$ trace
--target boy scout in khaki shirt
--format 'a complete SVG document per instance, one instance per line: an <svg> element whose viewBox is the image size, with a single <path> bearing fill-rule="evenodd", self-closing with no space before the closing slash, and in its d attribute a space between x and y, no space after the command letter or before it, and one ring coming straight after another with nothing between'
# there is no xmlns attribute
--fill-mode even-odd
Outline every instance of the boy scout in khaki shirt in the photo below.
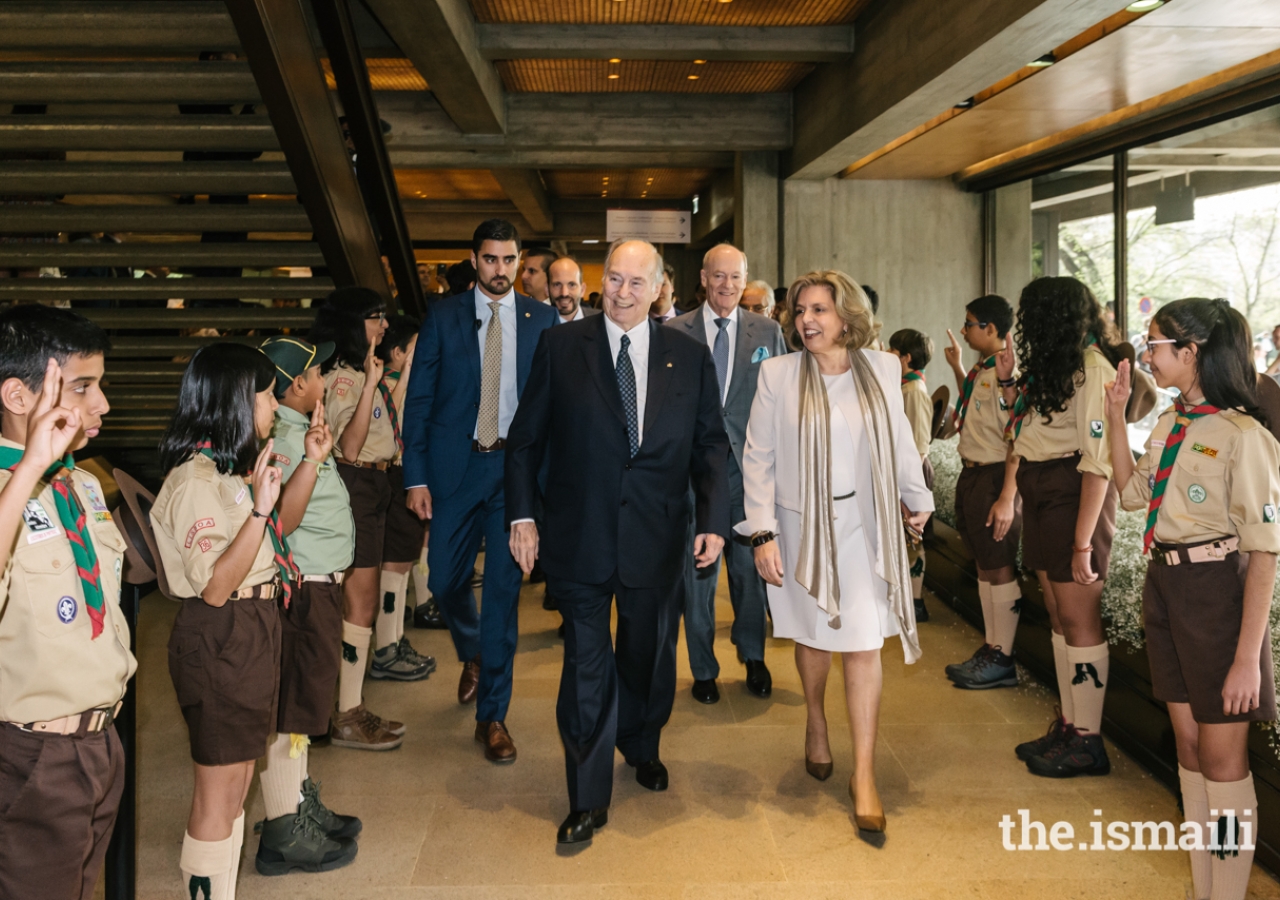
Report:
<svg viewBox="0 0 1280 900"><path fill-rule="evenodd" d="M979 362L966 373L961 364L961 346L949 329L950 346L943 352L955 375L958 393L953 419L959 437L957 447L963 466L956 484L956 527L976 563L985 634L984 644L965 662L946 666L946 674L959 687L971 690L1018 685L1013 652L1019 618L1021 593L1015 570L1021 527L1021 505L1015 481L1019 462L1004 438L1009 414L995 370L995 360L1013 324L1013 309L1005 298L987 294L967 304L961 334L967 344L979 353Z"/></svg>
<svg viewBox="0 0 1280 900"><path fill-rule="evenodd" d="M934 476L933 468L928 458L929 446L932 439L933 403L922 373L932 359L933 342L928 336L914 329L902 329L891 335L888 351L899 357L902 370L901 388L906 416L911 426L914 441L921 458L926 485L932 490ZM925 553L921 537L908 531L908 556L916 618L917 622L928 622L929 616L923 598L923 577L925 565Z"/></svg>
<svg viewBox="0 0 1280 900"><path fill-rule="evenodd" d="M0 313L0 399L3 403L0 446L1 509L21 503L20 523L11 514L0 528L7 563L0 584L0 829L0 898L89 898L93 895L124 788L123 751L112 722L135 669L128 628L118 604L124 543L106 507L101 486L62 453L83 447L97 432L109 407L100 387L107 338L99 328L67 310L23 305Z"/></svg>

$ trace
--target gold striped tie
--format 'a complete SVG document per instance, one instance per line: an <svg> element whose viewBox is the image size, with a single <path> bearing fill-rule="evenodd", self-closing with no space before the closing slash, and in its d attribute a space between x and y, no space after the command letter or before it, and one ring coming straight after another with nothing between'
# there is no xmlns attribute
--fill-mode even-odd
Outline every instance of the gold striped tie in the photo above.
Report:
<svg viewBox="0 0 1280 900"><path fill-rule="evenodd" d="M486 331L485 346L482 368L481 397L477 431L477 440L482 447L489 447L499 439L499 400L501 385L502 347L502 331L499 317L500 301L491 301L489 305L492 314Z"/></svg>

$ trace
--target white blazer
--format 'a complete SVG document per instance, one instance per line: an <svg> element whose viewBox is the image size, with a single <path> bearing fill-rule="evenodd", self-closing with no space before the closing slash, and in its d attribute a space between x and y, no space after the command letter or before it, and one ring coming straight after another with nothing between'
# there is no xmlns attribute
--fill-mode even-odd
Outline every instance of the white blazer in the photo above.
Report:
<svg viewBox="0 0 1280 900"><path fill-rule="evenodd" d="M757 388L747 427L743 467L745 521L734 526L738 534L749 535L759 531L779 532L775 506L802 513L800 484L799 423L800 376L803 351L767 359L760 364ZM925 485L922 464L903 405L901 389L901 370L898 358L889 353L866 349L861 351L872 366L885 397L892 427L900 498L912 512L935 510L933 494ZM857 500L863 522L875 523L874 485L858 465ZM868 527L862 529L868 543L868 556L880 565L878 528ZM861 411L855 407L840 407L848 422L861 422ZM858 452L867 453L866 445L854 447Z"/></svg>

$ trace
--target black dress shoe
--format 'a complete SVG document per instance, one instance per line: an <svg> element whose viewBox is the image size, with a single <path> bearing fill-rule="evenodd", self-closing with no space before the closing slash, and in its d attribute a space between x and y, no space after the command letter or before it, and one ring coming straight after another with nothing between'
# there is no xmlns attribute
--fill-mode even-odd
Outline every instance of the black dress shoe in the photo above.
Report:
<svg viewBox="0 0 1280 900"><path fill-rule="evenodd" d="M557 836L557 844L569 844L590 842L593 838L595 829L601 828L607 824L608 816L608 807L596 810L570 813L559 828Z"/></svg>
<svg viewBox="0 0 1280 900"><path fill-rule="evenodd" d="M718 688L714 679L709 680L695 680L692 687L692 695L699 702L705 704L715 704L720 698Z"/></svg>
<svg viewBox="0 0 1280 900"><path fill-rule="evenodd" d="M566 627L563 619L557 630L557 634L560 639L564 639Z"/></svg>
<svg viewBox="0 0 1280 900"><path fill-rule="evenodd" d="M916 621L921 623L929 621L929 613L923 598L914 598L914 605Z"/></svg>
<svg viewBox="0 0 1280 900"><path fill-rule="evenodd" d="M747 689L754 695L761 698L767 698L771 695L772 685L771 675L766 665L763 661L749 660L745 663L747 672L746 685Z"/></svg>
<svg viewBox="0 0 1280 900"><path fill-rule="evenodd" d="M545 575L543 571L539 560L535 560L533 568L529 576L529 580L530 584L545 583Z"/></svg>
<svg viewBox="0 0 1280 900"><path fill-rule="evenodd" d="M417 605L413 613L413 623L415 628L428 629L443 629L447 628L437 604L432 598L425 603Z"/></svg>
<svg viewBox="0 0 1280 900"><path fill-rule="evenodd" d="M664 791L668 788L669 776L665 765L657 758L643 762L636 762L628 761L628 764L636 768L636 779L639 784L649 790L657 792Z"/></svg>
<svg viewBox="0 0 1280 900"><path fill-rule="evenodd" d="M549 588L544 593L542 604L543 609L551 611L558 610L558 600L550 593Z"/></svg>

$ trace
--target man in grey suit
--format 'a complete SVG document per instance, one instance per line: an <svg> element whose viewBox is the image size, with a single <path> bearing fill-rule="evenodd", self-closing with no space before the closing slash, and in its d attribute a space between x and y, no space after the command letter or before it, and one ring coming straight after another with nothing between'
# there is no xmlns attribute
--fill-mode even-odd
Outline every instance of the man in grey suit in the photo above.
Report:
<svg viewBox="0 0 1280 900"><path fill-rule="evenodd" d="M779 325L769 318L739 309L747 277L746 255L728 243L710 249L704 257L700 280L708 299L700 308L670 320L666 325L683 331L710 347L718 376L723 416L732 451L726 468L729 482L732 523L744 520L742 461L748 419L755 395L759 366L762 360L787 353ZM752 548L732 539L724 548L734 620L731 637L747 670L746 688L757 697L770 697L772 682L764 658L766 591L754 565ZM703 703L717 703L719 665L714 654L715 600L720 563L697 569L691 557L686 562L685 628L691 667L694 676L693 697Z"/></svg>
<svg viewBox="0 0 1280 900"><path fill-rule="evenodd" d="M582 272L579 263L571 256L562 256L550 264L548 271L549 294L551 302L558 311L561 324L600 314L600 310L582 306L584 288Z"/></svg>

